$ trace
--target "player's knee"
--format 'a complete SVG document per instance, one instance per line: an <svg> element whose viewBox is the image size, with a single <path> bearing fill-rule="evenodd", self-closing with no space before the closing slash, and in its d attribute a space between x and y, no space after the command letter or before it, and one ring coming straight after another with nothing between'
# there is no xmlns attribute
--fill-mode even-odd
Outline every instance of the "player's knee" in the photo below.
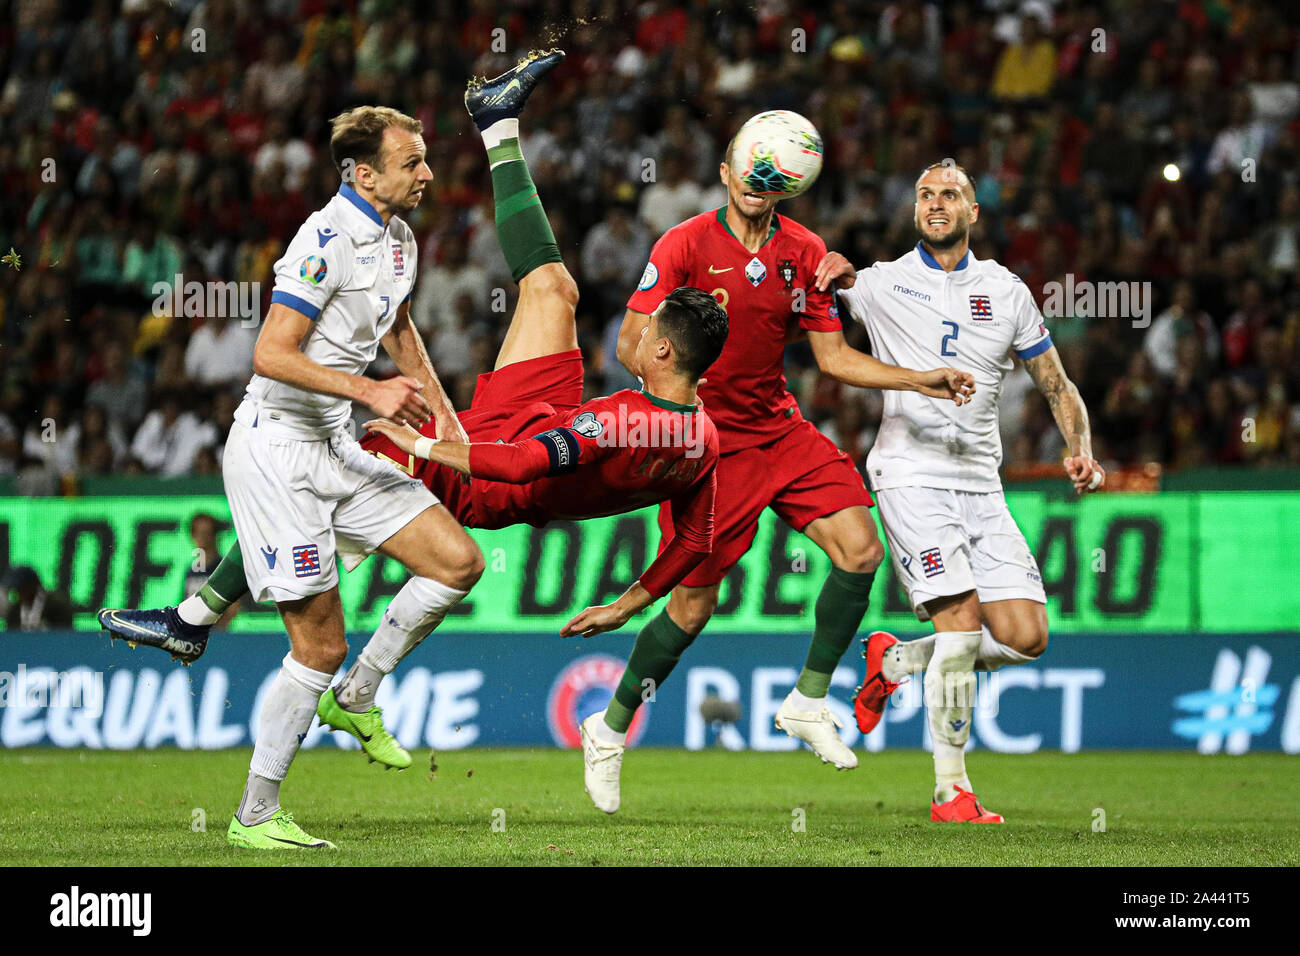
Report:
<svg viewBox="0 0 1300 956"><path fill-rule="evenodd" d="M698 635L708 623L717 607L718 597L716 589L706 589L678 599L678 595L674 594L674 600L670 600L668 611L670 617L677 626L693 637Z"/></svg>
<svg viewBox="0 0 1300 956"><path fill-rule="evenodd" d="M874 537L861 543L847 556L850 563L845 569L859 573L871 573L878 569L884 559L884 546L878 538Z"/></svg>
<svg viewBox="0 0 1300 956"><path fill-rule="evenodd" d="M1046 622L1042 621L1025 628L1022 638L1025 645L1017 649L1029 657L1038 658L1046 651L1048 643L1048 628Z"/></svg>
<svg viewBox="0 0 1300 956"><path fill-rule="evenodd" d="M534 281L538 292L548 297L557 299L576 309L579 298L579 290L576 282L562 263L547 263L528 277Z"/></svg>
<svg viewBox="0 0 1300 956"><path fill-rule="evenodd" d="M346 659L349 647L345 639L341 637L335 639L324 639L314 645L311 649L311 661L308 666L325 673L335 673L342 665Z"/></svg>
<svg viewBox="0 0 1300 956"><path fill-rule="evenodd" d="M473 540L468 539L452 552L446 555L446 569L441 576L441 581L451 587L466 591L470 590L481 577L485 569L485 562L480 548Z"/></svg>
<svg viewBox="0 0 1300 956"><path fill-rule="evenodd" d="M1031 658L1038 658L1046 651L1048 643L1048 628L1046 620L1020 621L1010 633L993 633L994 639L1019 653Z"/></svg>

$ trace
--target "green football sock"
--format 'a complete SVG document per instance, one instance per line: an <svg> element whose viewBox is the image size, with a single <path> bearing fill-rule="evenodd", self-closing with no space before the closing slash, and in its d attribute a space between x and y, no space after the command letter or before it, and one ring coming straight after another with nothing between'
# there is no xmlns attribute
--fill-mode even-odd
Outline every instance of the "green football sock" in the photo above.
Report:
<svg viewBox="0 0 1300 956"><path fill-rule="evenodd" d="M868 606L874 572L861 573L849 572L833 565L815 603L815 629L804 667L795 686L805 697L818 698L826 696L834 670L857 633Z"/></svg>
<svg viewBox="0 0 1300 956"><path fill-rule="evenodd" d="M517 135L502 140L488 149L495 202L495 215L498 238L511 273L516 282L544 263L563 261L544 209L524 159ZM487 142L494 127L483 133Z"/></svg>
<svg viewBox="0 0 1300 956"><path fill-rule="evenodd" d="M666 611L662 611L648 622L639 632L626 668L613 697L606 710L605 723L615 732L626 733L636 711L643 702L642 693L647 690L655 691L665 681L694 639L671 620ZM643 687L642 682L648 679L654 683Z"/></svg>
<svg viewBox="0 0 1300 956"><path fill-rule="evenodd" d="M219 615L243 598L248 592L241 549L237 540L231 547L198 592L198 596L209 609Z"/></svg>

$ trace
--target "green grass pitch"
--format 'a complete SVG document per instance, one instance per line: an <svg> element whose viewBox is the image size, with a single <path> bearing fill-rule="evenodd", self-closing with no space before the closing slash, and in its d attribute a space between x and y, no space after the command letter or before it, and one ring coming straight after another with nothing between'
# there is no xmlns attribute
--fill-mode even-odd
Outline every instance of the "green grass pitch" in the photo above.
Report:
<svg viewBox="0 0 1300 956"><path fill-rule="evenodd" d="M0 865L531 865L1300 865L1300 822L1292 803L1300 770L1295 757L1272 754L1208 757L1191 754L1118 753L1009 755L974 753L968 763L985 804L1009 818L1005 827L949 826L928 822L929 755L919 752L862 753L858 770L838 773L806 752L780 754L641 750L629 752L623 769L623 810L609 818L592 808L583 790L580 752L481 749L441 753L431 778L428 750L417 752L412 770L384 772L357 753L323 749L300 754L284 791L285 805L308 831L338 843L341 852L259 853L228 848L223 837L247 771L248 751L124 753L44 750L0 751ZM1105 811L1105 832L1093 831L1098 809ZM206 831L196 830L197 810L206 815Z"/></svg>

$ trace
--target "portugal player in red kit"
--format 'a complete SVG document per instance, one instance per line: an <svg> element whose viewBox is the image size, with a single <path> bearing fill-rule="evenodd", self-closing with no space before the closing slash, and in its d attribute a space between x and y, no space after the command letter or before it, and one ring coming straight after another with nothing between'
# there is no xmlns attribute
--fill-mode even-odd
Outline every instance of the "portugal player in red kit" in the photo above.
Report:
<svg viewBox="0 0 1300 956"><path fill-rule="evenodd" d="M619 341L619 359L634 372L636 343L665 295L682 284L709 290L729 316L729 337L720 357L708 370L699 394L718 430L721 443L713 550L673 591L666 609L643 627L617 691L607 710L583 723L588 791L599 808L611 813L619 807L619 772L626 732L648 680L659 687L715 610L721 581L752 544L760 513L769 506L788 524L812 538L829 556L833 566L817 600L812 644L796 686L776 715L777 727L808 743L818 756L844 770L857 766L856 756L840 739L825 700L833 671L857 631L883 550L868 510L873 501L851 460L802 417L783 375L783 350L791 335L805 331L821 370L846 383L864 387L916 390L937 400L962 404L974 390L971 375L948 368L919 372L890 366L847 346L825 277L817 273L826 248L821 239L801 225L774 212L776 197L751 194L726 161L719 169L729 194L728 206L692 218L668 231L657 243L628 308ZM671 540L676 528L674 514L661 507L660 522L664 543Z"/></svg>
<svg viewBox="0 0 1300 956"><path fill-rule="evenodd" d="M437 439L432 421L418 430L381 419L367 423L372 432L360 444L423 481L466 527L490 528L602 517L661 503L673 517L676 532L641 578L615 603L582 611L561 633L590 635L617 628L681 581L712 549L718 435L707 414L693 402L700 369L713 361L726 337L727 321L714 299L698 289L679 288L666 297L637 346L633 362L646 386L643 391L625 390L582 403L583 367L574 325L576 287L561 263L548 262L520 278L521 297L511 325L527 326L527 335L508 336L494 372L480 376L470 409L458 415L468 441Z"/></svg>

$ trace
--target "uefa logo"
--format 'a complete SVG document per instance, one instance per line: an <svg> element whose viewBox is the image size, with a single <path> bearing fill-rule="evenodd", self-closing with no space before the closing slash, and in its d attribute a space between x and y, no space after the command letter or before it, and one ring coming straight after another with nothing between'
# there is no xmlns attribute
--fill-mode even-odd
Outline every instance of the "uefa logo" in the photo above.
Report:
<svg viewBox="0 0 1300 956"><path fill-rule="evenodd" d="M612 698L625 667L625 662L606 654L594 654L581 657L567 665L555 679L548 696L547 713L550 732L557 745L564 748L577 748L581 746L580 723L589 715L603 710ZM632 747L641 737L645 729L647 708L643 705L636 713L628 729L627 744Z"/></svg>

